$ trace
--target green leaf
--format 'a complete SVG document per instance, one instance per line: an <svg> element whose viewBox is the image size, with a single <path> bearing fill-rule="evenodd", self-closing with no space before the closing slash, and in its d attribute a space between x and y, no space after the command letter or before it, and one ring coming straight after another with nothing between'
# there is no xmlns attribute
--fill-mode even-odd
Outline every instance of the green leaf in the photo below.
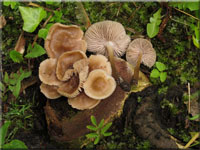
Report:
<svg viewBox="0 0 200 150"><path fill-rule="evenodd" d="M95 138L99 135L96 133L90 133L85 136L88 138Z"/></svg>
<svg viewBox="0 0 200 150"><path fill-rule="evenodd" d="M150 38L152 38L156 36L158 34L159 30L159 26L161 22L161 9L162 11L161 7L153 16L153 17L150 18L150 23L147 24L147 33Z"/></svg>
<svg viewBox="0 0 200 150"><path fill-rule="evenodd" d="M106 132L108 133L103 133L103 134L105 137L113 135L112 134L112 132Z"/></svg>
<svg viewBox="0 0 200 150"><path fill-rule="evenodd" d="M19 79L17 80L21 81L25 79L26 78L30 77L32 73L31 71L23 71L19 77Z"/></svg>
<svg viewBox="0 0 200 150"><path fill-rule="evenodd" d="M38 37L43 38L45 40L48 33L48 29L41 28L43 29L40 29L38 33Z"/></svg>
<svg viewBox="0 0 200 150"><path fill-rule="evenodd" d="M105 133L111 126L112 124L112 122L111 122L107 124L101 129L101 134Z"/></svg>
<svg viewBox="0 0 200 150"><path fill-rule="evenodd" d="M0 142L0 146L1 148L3 144L4 144L7 133L9 127L11 123L10 121L6 121L2 126L0 129L0 136L1 134Z"/></svg>
<svg viewBox="0 0 200 150"><path fill-rule="evenodd" d="M193 44L198 48L200 48L200 40L199 40L196 38L195 37L193 34L192 38L193 40Z"/></svg>
<svg viewBox="0 0 200 150"><path fill-rule="evenodd" d="M98 129L102 128L104 124L104 119L102 119L99 124L98 127Z"/></svg>
<svg viewBox="0 0 200 150"><path fill-rule="evenodd" d="M23 61L23 57L21 53L20 53L15 50L11 50L13 51L10 51L9 55L10 57L13 61L14 62L19 63Z"/></svg>
<svg viewBox="0 0 200 150"><path fill-rule="evenodd" d="M14 9L18 4L19 6L19 2L8 0L4 0L3 5L6 6L11 6L11 9Z"/></svg>
<svg viewBox="0 0 200 150"><path fill-rule="evenodd" d="M14 87L13 91L13 95L17 98L19 95L21 87L21 82L20 79Z"/></svg>
<svg viewBox="0 0 200 150"><path fill-rule="evenodd" d="M29 46L30 49L27 50L31 51L29 53L25 55L25 58L36 58L40 56L41 56L46 53L46 52L43 47L37 44L35 44L34 48L33 48Z"/></svg>
<svg viewBox="0 0 200 150"><path fill-rule="evenodd" d="M182 10L189 9L191 11L199 10L199 2L198 1L196 2L170 2L169 5L174 7L178 7L180 9L184 9Z"/></svg>
<svg viewBox="0 0 200 150"><path fill-rule="evenodd" d="M9 83L9 77L7 72L5 72L3 81L7 84Z"/></svg>
<svg viewBox="0 0 200 150"><path fill-rule="evenodd" d="M46 11L42 8L37 8L25 7L19 6L19 9L21 14L24 21L23 28L24 31L29 32L34 32L37 27L40 23L47 15Z"/></svg>
<svg viewBox="0 0 200 150"><path fill-rule="evenodd" d="M190 118L188 119L190 120L195 120L199 118L200 118L200 114L198 114Z"/></svg>
<svg viewBox="0 0 200 150"><path fill-rule="evenodd" d="M96 118L93 116L91 116L91 121L93 125L97 126Z"/></svg>
<svg viewBox="0 0 200 150"><path fill-rule="evenodd" d="M4 92L5 91L5 87L3 83L0 81L0 88L1 92ZM2 98L2 95L0 93L0 98Z"/></svg>
<svg viewBox="0 0 200 150"><path fill-rule="evenodd" d="M98 144L100 140L100 136L97 136L97 137L94 142L94 145Z"/></svg>
<svg viewBox="0 0 200 150"><path fill-rule="evenodd" d="M12 140L11 142L4 145L3 144L3 149L28 149L28 148L25 144L25 143L19 140Z"/></svg>
<svg viewBox="0 0 200 150"><path fill-rule="evenodd" d="M158 78L160 76L160 72L156 69L153 69L151 72L150 77L153 78Z"/></svg>
<svg viewBox="0 0 200 150"><path fill-rule="evenodd" d="M167 73L165 72L161 72L160 75L160 81L163 82L165 81L167 77Z"/></svg>
<svg viewBox="0 0 200 150"><path fill-rule="evenodd" d="M89 128L88 129L95 131L97 131L97 128L93 126L89 125L85 127Z"/></svg>
<svg viewBox="0 0 200 150"><path fill-rule="evenodd" d="M162 71L166 70L166 68L165 64L164 64L160 62L156 62L156 66L158 69L158 70L162 72Z"/></svg>

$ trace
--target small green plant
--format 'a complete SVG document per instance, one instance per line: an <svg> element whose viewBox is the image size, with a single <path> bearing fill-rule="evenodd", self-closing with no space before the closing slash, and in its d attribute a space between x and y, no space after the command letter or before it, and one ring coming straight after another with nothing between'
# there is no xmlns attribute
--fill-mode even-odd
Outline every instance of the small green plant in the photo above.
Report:
<svg viewBox="0 0 200 150"><path fill-rule="evenodd" d="M157 12L152 15L154 16L150 18L150 23L147 24L147 35L151 38L155 37L158 33L159 31L159 26L162 20L161 19L161 13L162 9L160 8Z"/></svg>
<svg viewBox="0 0 200 150"><path fill-rule="evenodd" d="M8 129L11 123L12 122L8 121L4 123L4 124L0 129L1 140L0 141L0 148L3 149L28 149L28 148L25 144L25 143L19 140L15 140L17 139L11 141L8 143L6 143L6 138Z"/></svg>
<svg viewBox="0 0 200 150"><path fill-rule="evenodd" d="M167 76L167 72L165 72L166 68L166 67L163 63L159 62L156 62L156 68L151 71L150 77L153 78L160 78L160 81L163 82L166 80Z"/></svg>
<svg viewBox="0 0 200 150"><path fill-rule="evenodd" d="M104 125L104 119L101 120L99 124L97 124L96 118L93 116L91 116L91 119L92 125L88 125L87 128L92 131L94 131L94 132L87 134L86 137L90 139L94 140L94 145L98 144L101 138L102 139L104 137L111 136L112 134L112 132L107 132L107 130L111 127L112 123L113 122L108 123Z"/></svg>
<svg viewBox="0 0 200 150"><path fill-rule="evenodd" d="M9 76L7 72L5 72L3 81L5 84L4 83L4 88L1 89L4 89L3 93L5 94L9 89L16 98L19 96L19 95L21 87L21 81L31 76L31 71L26 71L22 70L22 69L21 67L17 73L11 73Z"/></svg>

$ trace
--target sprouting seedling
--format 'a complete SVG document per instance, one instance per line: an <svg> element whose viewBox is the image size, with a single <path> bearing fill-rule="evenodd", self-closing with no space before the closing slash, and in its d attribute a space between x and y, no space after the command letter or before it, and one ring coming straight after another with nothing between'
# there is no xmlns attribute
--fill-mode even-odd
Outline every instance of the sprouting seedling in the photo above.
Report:
<svg viewBox="0 0 200 150"><path fill-rule="evenodd" d="M94 132L87 134L86 137L95 141L94 142L95 145L99 143L100 139L102 139L104 137L111 136L112 134L112 132L107 132L107 130L111 127L112 123L112 122L106 124L104 123L104 119L101 120L99 124L97 124L96 118L93 116L91 116L91 119L92 125L88 125L87 128L92 131L94 131Z"/></svg>
<svg viewBox="0 0 200 150"><path fill-rule="evenodd" d="M150 77L153 78L160 78L160 81L163 82L166 80L167 76L167 72L165 72L166 68L166 67L163 63L159 62L156 62L156 68L158 69L153 69L151 72Z"/></svg>

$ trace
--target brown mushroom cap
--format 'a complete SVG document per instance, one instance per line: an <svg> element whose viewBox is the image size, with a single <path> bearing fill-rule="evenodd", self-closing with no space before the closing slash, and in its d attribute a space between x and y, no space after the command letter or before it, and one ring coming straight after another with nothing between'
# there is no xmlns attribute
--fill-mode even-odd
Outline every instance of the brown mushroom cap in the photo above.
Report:
<svg viewBox="0 0 200 150"><path fill-rule="evenodd" d="M87 109L91 109L98 105L100 102L100 100L93 99L89 97L83 92L81 93L77 96L74 98L70 98L68 99L68 103L74 108L81 110Z"/></svg>
<svg viewBox="0 0 200 150"><path fill-rule="evenodd" d="M106 55L106 47L107 43L111 43L112 46L114 50L114 55L117 56L122 56L125 52L127 47L130 42L130 37L127 35L126 34L124 27L120 23L113 21L104 21L93 24L89 27L85 34L85 38L88 46L88 51L94 52L94 53Z"/></svg>
<svg viewBox="0 0 200 150"><path fill-rule="evenodd" d="M82 68L88 67L89 63L89 60L86 58L79 60L74 63L73 66L73 67L75 71L75 73L79 73L84 69Z"/></svg>
<svg viewBox="0 0 200 150"><path fill-rule="evenodd" d="M77 50L73 50L75 51L71 51L63 53L58 59L57 63L56 72L57 78L62 81L66 81L67 80L73 75L74 71L73 64L79 60L86 58L87 58L87 57L84 52Z"/></svg>
<svg viewBox="0 0 200 150"><path fill-rule="evenodd" d="M48 98L51 99L56 99L60 97L62 96L57 92L58 87L56 86L50 85L52 86L42 83L40 87L41 92Z"/></svg>
<svg viewBox="0 0 200 150"><path fill-rule="evenodd" d="M89 58L89 72L91 72L91 71L96 69L100 69L104 70L107 74L112 75L112 70L111 65L107 58L105 56L101 55L91 55Z"/></svg>
<svg viewBox="0 0 200 150"><path fill-rule="evenodd" d="M50 59L47 59L40 63L39 70L39 77L41 81L45 84L51 85L55 85L57 86L61 84L62 82L57 79L56 74L56 69L57 59L52 58L48 58Z"/></svg>
<svg viewBox="0 0 200 150"><path fill-rule="evenodd" d="M86 66L80 71L81 72L77 74L72 76L68 81L63 82L63 84L59 86L58 90L58 94L59 93L64 96L69 98L73 98L77 96L80 92L82 87L88 76L89 67L87 66Z"/></svg>
<svg viewBox="0 0 200 150"><path fill-rule="evenodd" d="M73 75L68 81L63 82L63 84L59 86L58 90L57 90L59 94L60 94L66 97L73 98L77 96L80 92L79 90L81 89L79 87L80 83L79 76L77 76Z"/></svg>
<svg viewBox="0 0 200 150"><path fill-rule="evenodd" d="M155 64L156 58L156 53L150 41L146 40L147 39L138 38L134 40L130 43L126 53L126 57L127 61L135 67L137 63L138 59L140 53L142 53L142 58L141 62L145 65L149 67L151 67Z"/></svg>
<svg viewBox="0 0 200 150"><path fill-rule="evenodd" d="M104 70L100 69L97 69L90 72L88 77L86 81L83 86L85 92L87 96L88 96L94 99L104 99L110 96L114 91L116 87L116 83L113 77L107 74Z"/></svg>
<svg viewBox="0 0 200 150"><path fill-rule="evenodd" d="M69 25L71 26L61 24L59 23L55 23L50 29L45 41L45 48L49 57L53 58L57 58L63 53L67 51L78 50L82 50L80 51L86 52L87 46L86 42L83 39L82 41L83 35L83 31L78 26L74 25Z"/></svg>

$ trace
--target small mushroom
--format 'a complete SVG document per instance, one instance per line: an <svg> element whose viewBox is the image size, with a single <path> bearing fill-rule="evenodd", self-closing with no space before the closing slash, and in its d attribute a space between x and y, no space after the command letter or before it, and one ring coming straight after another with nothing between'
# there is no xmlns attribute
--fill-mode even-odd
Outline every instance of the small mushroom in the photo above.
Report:
<svg viewBox="0 0 200 150"><path fill-rule="evenodd" d="M98 105L100 102L100 100L93 99L89 97L83 92L81 93L77 96L74 98L70 98L69 97L68 102L72 107L80 110L91 109Z"/></svg>
<svg viewBox="0 0 200 150"><path fill-rule="evenodd" d="M100 69L104 70L107 74L112 75L112 70L111 65L107 58L105 56L101 55L97 54L99 55L91 55L89 58L89 72L90 72L96 69Z"/></svg>
<svg viewBox="0 0 200 150"><path fill-rule="evenodd" d="M133 80L134 80L137 85L139 74L140 64L142 63L150 68L151 67L155 64L156 58L156 53L150 41L147 40L142 38L137 38L130 43L126 53L126 57L127 61L135 67L134 72Z"/></svg>
<svg viewBox="0 0 200 150"><path fill-rule="evenodd" d="M83 86L84 90L86 95L94 99L104 99L110 96L114 91L116 87L116 83L113 77L107 74L104 70L100 69L97 69L90 72L88 77L86 81Z"/></svg>
<svg viewBox="0 0 200 150"><path fill-rule="evenodd" d="M134 40L130 43L126 53L126 57L127 61L135 67L138 61L140 53L142 55L141 57L141 61L142 63L150 68L155 64L156 58L156 53L150 41L147 40L142 38L138 38Z"/></svg>
<svg viewBox="0 0 200 150"><path fill-rule="evenodd" d="M79 60L86 58L87 58L87 57L84 52L77 50L73 50L75 51L71 51L63 53L58 59L56 70L56 74L58 79L62 81L66 81L67 80L72 76L75 71L73 67L73 64Z"/></svg>
<svg viewBox="0 0 200 150"><path fill-rule="evenodd" d="M99 54L106 55L107 51L106 50L106 46L108 42L112 44L112 48L114 49L114 55L117 56L122 56L125 52L127 47L130 42L130 37L127 35L126 34L124 27L120 23L113 21L103 21L94 24L89 27L85 34L85 38L88 45L88 51L93 52Z"/></svg>
<svg viewBox="0 0 200 150"><path fill-rule="evenodd" d="M67 51L78 50L82 50L85 54L87 47L86 41L82 40L83 36L83 31L78 26L74 25L69 25L71 26L61 24L59 23L55 23L50 29L45 41L45 48L49 57L52 58L57 58L63 53Z"/></svg>
<svg viewBox="0 0 200 150"><path fill-rule="evenodd" d="M107 55L108 55L110 63L111 63L112 71L112 75L115 79L118 85L122 84L120 83L123 82L127 87L129 86L130 87L129 83L127 83L123 81L121 81L119 74L116 71L116 69L114 63L114 56L122 56L125 52L127 47L130 42L130 38L128 35L127 36L124 28L120 23L113 21L104 21L93 24L89 28L85 34L85 38L87 42L88 46L88 51L89 51L100 54Z"/></svg>
<svg viewBox="0 0 200 150"><path fill-rule="evenodd" d="M57 86L61 84L62 82L57 79L56 74L56 69L57 59L52 58L48 58L50 59L47 59L40 63L39 70L39 77L41 81L45 84L51 85L55 85Z"/></svg>
<svg viewBox="0 0 200 150"><path fill-rule="evenodd" d="M60 97L62 96L57 92L58 87L56 86L54 86L50 85L52 86L42 83L40 87L41 92L48 98L51 99L56 99Z"/></svg>

